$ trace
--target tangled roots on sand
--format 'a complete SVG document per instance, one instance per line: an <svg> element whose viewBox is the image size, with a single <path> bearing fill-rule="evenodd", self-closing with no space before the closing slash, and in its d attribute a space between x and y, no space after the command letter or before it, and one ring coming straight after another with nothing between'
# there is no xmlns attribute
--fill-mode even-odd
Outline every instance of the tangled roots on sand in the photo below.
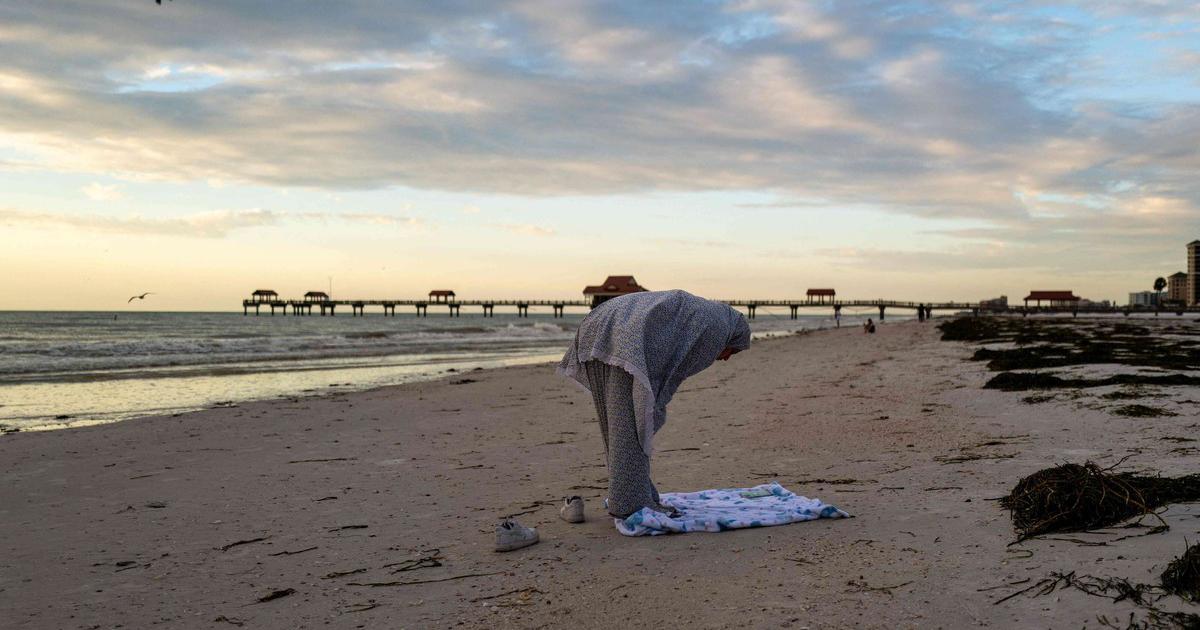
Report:
<svg viewBox="0 0 1200 630"><path fill-rule="evenodd" d="M1082 531L1112 526L1133 517L1149 513L1165 504L1200 500L1200 474L1174 478L1139 476L1128 473L1114 474L1090 462L1083 464L1065 464L1039 471L1019 481L1010 494L1000 500L1001 505L1010 510L1014 525L1022 539L1049 533Z"/></svg>

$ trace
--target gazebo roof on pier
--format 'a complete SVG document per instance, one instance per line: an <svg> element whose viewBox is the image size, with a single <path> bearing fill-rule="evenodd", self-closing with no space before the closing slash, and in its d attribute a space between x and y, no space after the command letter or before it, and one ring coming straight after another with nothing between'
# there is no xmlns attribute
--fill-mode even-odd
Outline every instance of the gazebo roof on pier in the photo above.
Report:
<svg viewBox="0 0 1200 630"><path fill-rule="evenodd" d="M810 288L806 291L808 296L836 296L836 291L832 288Z"/></svg>
<svg viewBox="0 0 1200 630"><path fill-rule="evenodd" d="M452 290L431 290L428 295L431 296L456 296L455 292Z"/></svg>
<svg viewBox="0 0 1200 630"><path fill-rule="evenodd" d="M1073 294L1071 290L1055 290L1043 291L1033 290L1024 300L1041 300L1064 301L1077 301L1081 299Z"/></svg>
<svg viewBox="0 0 1200 630"><path fill-rule="evenodd" d="M621 295L649 290L644 287L640 286L632 275L622 275L620 276L608 276L602 285L598 285L586 286L583 292L586 295Z"/></svg>
<svg viewBox="0 0 1200 630"><path fill-rule="evenodd" d="M324 292L316 291L310 291L305 293L304 298L318 298L327 299L328 295Z"/></svg>
<svg viewBox="0 0 1200 630"><path fill-rule="evenodd" d="M278 295L274 290L264 289L259 289L254 291L252 295Z"/></svg>

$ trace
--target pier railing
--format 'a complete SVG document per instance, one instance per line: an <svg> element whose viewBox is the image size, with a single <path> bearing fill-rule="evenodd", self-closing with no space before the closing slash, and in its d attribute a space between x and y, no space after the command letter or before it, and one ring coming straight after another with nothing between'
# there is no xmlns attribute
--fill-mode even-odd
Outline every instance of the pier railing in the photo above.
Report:
<svg viewBox="0 0 1200 630"><path fill-rule="evenodd" d="M916 310L923 307L930 311L1020 315L1043 314L1118 314L1173 313L1179 315L1186 313L1200 313L1200 307L1171 306L1160 309L1148 307L1086 305L1026 306L1008 306L966 301L928 302L875 299L832 300L819 298L799 299L726 299L717 301L745 310L750 319L756 318L758 308L787 307L792 319L797 319L800 309L829 308L835 316L843 309L876 309L880 319L884 319L888 309ZM256 297L243 300L243 312L246 316L252 308L257 316L266 307L273 316L278 308L285 316L290 309L293 315L313 315L315 310L322 315L335 315L337 307L350 308L353 316L362 316L367 306L380 306L385 315L395 316L396 307L413 307L418 316L427 316L429 307L446 308L449 316L460 316L462 307L479 307L484 316L494 316L494 307L515 307L518 316L527 317L531 307L550 307L555 317L564 317L566 307L589 308L594 304L588 300L523 299L475 299L469 300L447 299L279 299L275 297Z"/></svg>
<svg viewBox="0 0 1200 630"><path fill-rule="evenodd" d="M449 316L460 316L462 307L480 307L484 316L494 316L495 306L515 307L518 316L527 317L530 307L551 307L554 317L562 317L568 307L590 308L594 303L586 300L520 299L473 299L469 300L449 299L282 299L257 297L243 300L243 311L246 316L252 307L257 315L265 308L269 308L272 316L278 308L285 315L290 308L293 315L312 315L315 310L322 315L335 315L338 307L349 307L353 316L363 315L367 306L380 306L385 315L395 316L396 307L413 307L418 316L427 316L429 307L446 308ZM980 303L962 302L920 302L877 299L871 300L806 299L741 299L717 300L737 308L744 308L751 319L755 318L758 308L789 307L791 319L796 319L801 308L818 308L831 309L835 315L843 308L878 308L880 319L884 318L888 308L911 309L926 308L932 310L963 310L979 312Z"/></svg>

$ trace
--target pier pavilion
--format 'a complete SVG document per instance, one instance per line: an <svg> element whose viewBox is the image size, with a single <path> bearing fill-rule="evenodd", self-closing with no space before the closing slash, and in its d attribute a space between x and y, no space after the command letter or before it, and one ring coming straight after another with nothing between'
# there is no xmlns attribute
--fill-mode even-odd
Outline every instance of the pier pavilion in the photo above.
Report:
<svg viewBox="0 0 1200 630"><path fill-rule="evenodd" d="M835 290L831 288L809 288L806 293L807 298L809 303L815 303L820 304L831 303L835 300L836 294Z"/></svg>
<svg viewBox="0 0 1200 630"><path fill-rule="evenodd" d="M610 299L623 295L650 290L639 285L632 275L620 275L618 276L608 276L601 285L586 286L583 291L585 299L590 299L592 308Z"/></svg>
<svg viewBox="0 0 1200 630"><path fill-rule="evenodd" d="M1050 308L1077 308L1079 302L1081 298L1075 296L1071 290L1032 290L1029 295L1024 298L1025 307L1028 308L1030 301L1035 301L1035 306L1041 308L1041 301L1047 301Z"/></svg>

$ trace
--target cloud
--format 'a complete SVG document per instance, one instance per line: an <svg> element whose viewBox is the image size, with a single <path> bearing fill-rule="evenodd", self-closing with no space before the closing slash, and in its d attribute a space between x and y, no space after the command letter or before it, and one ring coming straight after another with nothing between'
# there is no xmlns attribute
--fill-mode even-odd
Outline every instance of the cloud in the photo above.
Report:
<svg viewBox="0 0 1200 630"><path fill-rule="evenodd" d="M64 227L82 231L134 235L178 236L204 238L223 238L235 231L252 228L277 226L289 221L312 221L362 223L378 225L420 226L424 223L420 219L373 213L290 213L260 209L211 211L170 218L156 218L133 215L120 217L58 213L30 212L0 208L0 224L40 227Z"/></svg>
<svg viewBox="0 0 1200 630"><path fill-rule="evenodd" d="M546 237L555 235L556 231L551 228L530 224L495 224L494 227L516 234L539 237Z"/></svg>
<svg viewBox="0 0 1200 630"><path fill-rule="evenodd" d="M115 184L109 185L105 185L94 182L82 188L82 192L90 199L100 201L114 201L122 199L124 195L120 189L120 186Z"/></svg>
<svg viewBox="0 0 1200 630"><path fill-rule="evenodd" d="M860 207L924 217L981 221L1016 239L1045 212L1065 215L1082 234L1104 229L1115 215L1138 210L1160 222L1200 211L1200 95L1179 92L1178 66L1196 53L1152 46L1155 34L1195 31L1194 3L1168 0L1075 3L1057 10L1019 1L985 6L938 3L798 3L782 0L737 0L721 3L680 2L666 9L637 2L573 2L569 11L553 0L416 3L347 2L335 12L289 3L173 3L158 9L116 0L66 0L5 7L0 29L8 53L0 63L0 149L16 147L25 163L56 170L155 180L212 181L341 189L399 186L483 194L563 195L720 190L778 194L779 204L825 209ZM1135 83L1121 80L1130 51L1145 59ZM526 234L543 234L537 226L500 226ZM1105 43L1111 32L1146 35ZM1149 47L1133 52L1119 47L1139 40Z"/></svg>

